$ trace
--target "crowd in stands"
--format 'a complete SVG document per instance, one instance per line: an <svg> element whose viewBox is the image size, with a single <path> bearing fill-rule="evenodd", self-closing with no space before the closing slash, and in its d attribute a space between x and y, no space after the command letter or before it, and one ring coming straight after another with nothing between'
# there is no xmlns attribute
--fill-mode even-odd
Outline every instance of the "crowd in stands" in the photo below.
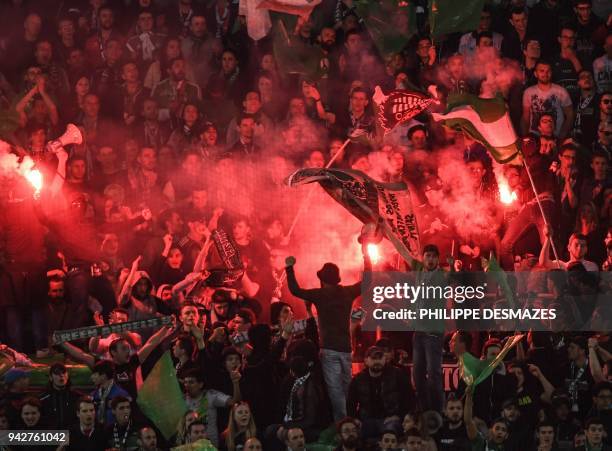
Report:
<svg viewBox="0 0 612 451"><path fill-rule="evenodd" d="M186 449L242 451L403 449L410 451L605 451L612 443L612 341L608 330L529 332L484 381L472 388L457 376L446 382L442 364L457 362L466 351L483 359L495 358L512 332L475 331L367 333L359 328L360 276L374 265L362 242L363 266L350 268L357 283L349 284L348 269L319 258L311 239L319 234L322 248L346 230L333 207L321 212L318 193L306 199L284 183L296 168L355 169L381 182L403 182L409 187L419 227L422 272L482 271L482 259L494 254L504 270L544 274L516 292L572 309L585 320L594 314L595 298L611 301L612 241L612 10L609 0L486 0L476 31L431 37L427 1L413 0L417 21L398 53L382 49L352 0L322 0L307 17L285 15L258 41L248 33L256 0L0 0L0 253L0 360L18 363L0 378L0 430L70 430L70 442L60 450L156 450L189 445ZM373 89L427 92L434 85L441 101L430 110L443 112L449 95L503 96L528 166L496 165L483 145L434 121L427 111L385 133L378 124ZM165 437L137 403L139 386L166 351L170 351L187 409L172 437ZM173 324L56 344L53 332L171 315ZM221 282L211 254L222 253L212 235L223 231L240 255L243 274ZM30 387L30 359L50 359L47 388ZM17 168L28 156L42 174L42 189L36 190ZM91 370L91 386L72 387L70 367L77 362ZM83 143L56 145L70 123L77 127ZM306 261L315 261L319 272L306 271ZM297 64L289 54L310 55ZM399 8L391 27L407 13ZM340 239L358 249L353 236ZM1 445L0 450L31 449ZM507 202L502 187L515 196ZM386 262L396 266L397 254Z"/></svg>

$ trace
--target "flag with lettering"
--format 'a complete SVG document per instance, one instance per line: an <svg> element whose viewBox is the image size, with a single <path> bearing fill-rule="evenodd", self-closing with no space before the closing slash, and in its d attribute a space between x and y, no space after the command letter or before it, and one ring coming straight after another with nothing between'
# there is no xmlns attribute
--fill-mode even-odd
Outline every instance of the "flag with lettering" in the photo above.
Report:
<svg viewBox="0 0 612 451"><path fill-rule="evenodd" d="M218 228L210 235L214 245L209 253L208 262L208 271L212 274L207 280L208 286L219 286L230 285L241 279L244 273L244 267L237 245L231 236L222 229Z"/></svg>
<svg viewBox="0 0 612 451"><path fill-rule="evenodd" d="M408 261L412 258L417 258L420 252L420 246L418 230L409 190L405 183L382 183L372 179L360 171L332 169L307 168L298 170L288 177L287 182L288 186L297 186L309 183L318 182L330 196L364 224L372 223L380 225L384 235L391 242L402 257Z"/></svg>
<svg viewBox="0 0 612 451"><path fill-rule="evenodd" d="M390 132L396 126L403 122L409 121L429 107L433 103L438 103L437 99L418 91L399 90L395 90L385 95L379 86L376 85L373 100L377 106L379 123L386 133Z"/></svg>

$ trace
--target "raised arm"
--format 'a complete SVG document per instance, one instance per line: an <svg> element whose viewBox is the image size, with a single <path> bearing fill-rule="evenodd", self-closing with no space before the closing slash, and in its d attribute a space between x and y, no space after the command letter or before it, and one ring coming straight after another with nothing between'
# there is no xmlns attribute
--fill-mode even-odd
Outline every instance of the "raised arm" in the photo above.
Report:
<svg viewBox="0 0 612 451"><path fill-rule="evenodd" d="M240 402L242 398L241 393L240 384L241 374L238 369L229 374L232 382L233 394L232 398L228 402L228 407L233 405L236 403Z"/></svg>
<svg viewBox="0 0 612 451"><path fill-rule="evenodd" d="M59 117L56 105L48 94L46 90L46 79L41 76L37 80L38 91L46 106L49 113L49 117L52 125L57 126L59 122Z"/></svg>
<svg viewBox="0 0 612 451"><path fill-rule="evenodd" d="M598 341L595 337L591 337L588 341L589 354L588 359L589 363L589 367L594 380L596 383L606 381L601 366L597 352L599 346Z"/></svg>
<svg viewBox="0 0 612 451"><path fill-rule="evenodd" d="M33 98L38 92L38 85L33 86L19 101L14 108L19 115L20 126L25 127L28 120L27 115L25 110Z"/></svg>
<svg viewBox="0 0 612 451"><path fill-rule="evenodd" d="M214 231L218 226L218 222L224 211L222 208L218 207L214 209L213 214L207 225L208 230L210 231Z"/></svg>
<svg viewBox="0 0 612 451"><path fill-rule="evenodd" d="M475 440L478 436L478 430L473 418L473 387L467 387L465 393L464 419L467 435L469 440Z"/></svg>
<svg viewBox="0 0 612 451"><path fill-rule="evenodd" d="M578 198L574 190L574 187L572 187L572 180L576 180L570 176L569 174L569 176L564 178L565 182L565 184L564 188L567 194L568 200L570 207L575 208L578 206Z"/></svg>
<svg viewBox="0 0 612 451"><path fill-rule="evenodd" d="M260 285L249 278L247 272L245 271L241 280L241 285L242 291L247 297L252 298L256 297L260 289Z"/></svg>
<svg viewBox="0 0 612 451"><path fill-rule="evenodd" d="M205 278L205 275L201 272L194 272L187 274L183 280L179 282L172 286L172 296L178 296L184 291L190 292L197 283Z"/></svg>
<svg viewBox="0 0 612 451"><path fill-rule="evenodd" d="M554 265L549 256L550 250L550 232L545 226L544 231L545 239L543 244L541 250L539 257L539 266L546 269L553 269Z"/></svg>
<svg viewBox="0 0 612 451"><path fill-rule="evenodd" d="M201 272L205 269L206 263L206 258L208 254L210 248L212 244L210 228L208 228L206 239L203 246L198 255L194 263L193 272Z"/></svg>
<svg viewBox="0 0 612 451"><path fill-rule="evenodd" d="M307 301L316 302L318 297L314 294L317 290L310 290L302 289L299 285L295 276L294 267L296 260L294 256L290 256L285 259L286 266L285 270L287 275L287 282L289 290L293 295L303 300Z"/></svg>
<svg viewBox="0 0 612 451"><path fill-rule="evenodd" d="M66 163L68 159L68 153L61 147L55 151L58 161L57 169L51 184L50 191L53 198L62 190L66 176Z"/></svg>
<svg viewBox="0 0 612 451"><path fill-rule="evenodd" d="M138 270L140 262L142 261L142 256L139 255L133 262L129 273L125 281L117 299L118 305L122 305L128 302L123 300L127 297L129 299L129 293L132 283L134 277Z"/></svg>
<svg viewBox="0 0 612 451"><path fill-rule="evenodd" d="M84 363L91 369L95 364L95 358L94 356L83 351L79 348L75 346L68 342L65 342L61 344L62 349L68 353L74 359Z"/></svg>
<svg viewBox="0 0 612 451"><path fill-rule="evenodd" d="M155 348L166 338L172 334L174 330L174 326L163 326L150 337L140 349L137 354L139 359L140 363L144 362Z"/></svg>
<svg viewBox="0 0 612 451"><path fill-rule="evenodd" d="M551 398L554 391L554 387L548 380L537 366L532 364L528 364L528 369L533 376L539 381L543 388L543 392L541 396L541 400L547 403L551 403Z"/></svg>

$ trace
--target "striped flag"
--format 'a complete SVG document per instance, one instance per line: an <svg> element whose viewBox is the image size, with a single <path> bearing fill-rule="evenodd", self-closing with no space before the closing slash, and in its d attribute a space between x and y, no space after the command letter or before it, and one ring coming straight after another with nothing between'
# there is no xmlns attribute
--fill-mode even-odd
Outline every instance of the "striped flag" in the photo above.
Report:
<svg viewBox="0 0 612 451"><path fill-rule="evenodd" d="M388 95L384 94L379 86L376 86L373 98L378 107L378 117L379 123L386 133L390 132L394 127L403 122L408 121L422 112L433 103L438 103L437 99L417 91L397 90L393 91Z"/></svg>
<svg viewBox="0 0 612 451"><path fill-rule="evenodd" d="M520 164L519 149L519 140L512 125L504 99L500 97L489 99L480 98L470 94L457 94L449 96L446 113L442 114L433 113L432 116L435 121L440 122L449 127L461 130L473 139L485 146L493 158L500 164Z"/></svg>

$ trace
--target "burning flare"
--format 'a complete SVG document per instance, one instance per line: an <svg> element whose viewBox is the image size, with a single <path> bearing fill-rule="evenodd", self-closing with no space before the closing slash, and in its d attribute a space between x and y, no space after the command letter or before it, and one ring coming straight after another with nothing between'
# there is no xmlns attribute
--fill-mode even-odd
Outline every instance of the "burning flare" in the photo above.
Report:
<svg viewBox="0 0 612 451"><path fill-rule="evenodd" d="M43 180L42 173L37 169L32 169L25 173L25 177L28 181L35 189L35 194L39 194L42 188L43 184Z"/></svg>
<svg viewBox="0 0 612 451"><path fill-rule="evenodd" d="M370 242L367 246L367 252L373 264L379 263L378 262L380 258L380 254L379 250L378 245L371 243Z"/></svg>
<svg viewBox="0 0 612 451"><path fill-rule="evenodd" d="M511 193L509 186L505 181L501 183L499 183L499 189L500 199L502 203L506 204L510 204L516 200L517 200L517 196L516 192L512 191Z"/></svg>

